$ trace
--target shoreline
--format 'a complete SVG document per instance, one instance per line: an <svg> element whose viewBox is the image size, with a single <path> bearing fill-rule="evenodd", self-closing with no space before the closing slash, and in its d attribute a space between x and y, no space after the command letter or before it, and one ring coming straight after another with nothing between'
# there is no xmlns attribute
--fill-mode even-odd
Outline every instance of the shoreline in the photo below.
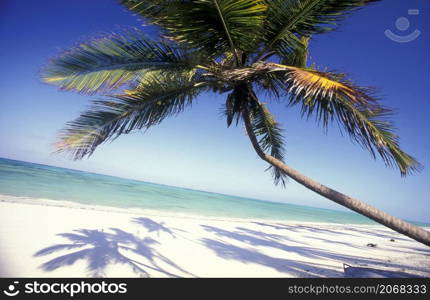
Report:
<svg viewBox="0 0 430 300"><path fill-rule="evenodd" d="M247 222L257 222L261 221L268 222L276 222L292 224L292 225L296 224L323 225L349 225L372 226L383 226L375 222L374 224L354 223L343 223L321 222L312 222L305 220L286 220L280 219L258 218L233 217L227 216L212 216L194 213L174 212L160 210L140 208L130 207L131 208L92 204L87 204L66 200L57 200L45 198L37 198L0 194L0 202L34 205L65 208L89 210L118 213L135 215L140 214L150 215L156 217L169 217L202 220L218 221Z"/></svg>
<svg viewBox="0 0 430 300"><path fill-rule="evenodd" d="M303 277L430 277L430 249L381 225L327 223L254 219L208 217L195 215L173 214L150 210L118 209L112 210L70 202L56 204L57 200L42 200L35 203L29 198L0 195L0 277ZM345 265L352 266L344 270Z"/></svg>

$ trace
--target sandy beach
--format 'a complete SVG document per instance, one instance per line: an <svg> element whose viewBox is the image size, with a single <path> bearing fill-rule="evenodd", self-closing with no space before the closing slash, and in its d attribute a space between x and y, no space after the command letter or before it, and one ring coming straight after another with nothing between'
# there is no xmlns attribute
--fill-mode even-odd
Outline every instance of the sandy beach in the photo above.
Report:
<svg viewBox="0 0 430 300"><path fill-rule="evenodd" d="M55 201L38 201L18 197L0 196L0 276L7 277L248 277L430 277L430 249L423 245L379 225L355 225L285 222L260 220L211 218L186 215L170 215L162 212L113 209Z"/></svg>

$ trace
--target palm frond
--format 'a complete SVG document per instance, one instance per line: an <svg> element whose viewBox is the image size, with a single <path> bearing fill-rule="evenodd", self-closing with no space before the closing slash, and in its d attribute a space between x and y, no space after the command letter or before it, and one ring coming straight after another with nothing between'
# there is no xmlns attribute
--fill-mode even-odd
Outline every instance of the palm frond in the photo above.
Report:
<svg viewBox="0 0 430 300"><path fill-rule="evenodd" d="M184 76L180 77L176 76L158 76L156 77L148 78L135 89L124 94L112 96L106 99L93 101L93 106L87 111L82 113L76 120L69 122L61 133L56 147L58 152L69 152L74 159L80 159L86 156L90 156L99 145L108 140L113 140L123 134L127 134L134 130L146 128L158 124L166 118L179 113L192 104L192 100L201 92L207 88L208 83L201 80L199 76L191 78Z"/></svg>
<svg viewBox="0 0 430 300"><path fill-rule="evenodd" d="M243 50L255 46L256 37L263 25L265 18L265 12L267 8L263 0L200 0L180 1L168 0L162 1L122 0L120 2L132 11L137 13L146 18L149 23L158 25L164 29L166 37L188 47L203 49L210 53L220 54L233 49Z"/></svg>
<svg viewBox="0 0 430 300"><path fill-rule="evenodd" d="M310 37L306 36L305 36L300 39L301 41L300 45L296 48L294 48L290 49L289 53L285 55L281 56L281 64L293 66L301 68L305 68L307 65L309 53L309 45Z"/></svg>
<svg viewBox="0 0 430 300"><path fill-rule="evenodd" d="M351 82L345 79L345 75L299 68L289 67L284 76L290 98L290 105L301 105L303 114L310 117L313 113L326 129L330 121L336 120L342 129L355 141L368 150L375 158L377 152L387 166L396 166L400 171L402 176L415 171L419 171L422 167L415 159L400 149L398 137L394 132L394 127L389 118L392 112L381 105L373 95L373 89L365 87L354 86Z"/></svg>
<svg viewBox="0 0 430 300"><path fill-rule="evenodd" d="M282 55L278 53L281 59L281 64L286 65L302 68L305 68L307 65L309 53L309 43L310 37L302 37L300 45L290 48L287 53L285 53ZM260 92L264 92L270 96L274 96L277 100L280 96L285 93L286 86L283 78L272 72L261 73L260 79L256 81L256 85L259 89Z"/></svg>
<svg viewBox="0 0 430 300"><path fill-rule="evenodd" d="M117 1L131 11L144 17L148 22L152 23L156 23L161 22L162 19L171 14L176 12L178 8L184 1L180 0L153 0L149 1L141 0L119 0Z"/></svg>
<svg viewBox="0 0 430 300"><path fill-rule="evenodd" d="M335 106L337 119L341 122L346 132L356 141L362 145L371 152L374 157L377 152L386 165L398 168L402 176L421 171L423 167L417 160L405 152L400 148L398 135L395 134L393 125L390 119L392 111L383 107L378 110L369 110L357 105L345 101L339 103Z"/></svg>
<svg viewBox="0 0 430 300"><path fill-rule="evenodd" d="M166 42L156 42L149 39L142 31L135 29L116 34L112 34L83 43L52 59L42 72L42 77L45 82L56 85L65 90L72 90L87 94L110 91L116 89L125 83L137 80L150 71L177 72L187 71L194 68L203 58L196 53L189 53L177 48Z"/></svg>
<svg viewBox="0 0 430 300"><path fill-rule="evenodd" d="M227 97L225 107L225 112L227 123L227 127L231 127L230 126L235 118L236 116L236 125L237 125L240 115L240 109L238 109L239 102L236 98L234 92L231 92Z"/></svg>
<svg viewBox="0 0 430 300"><path fill-rule="evenodd" d="M252 107L252 128L260 146L263 151L268 153L272 156L281 161L284 161L284 140L279 123L277 122L264 104L258 103ZM287 176L287 174L282 170L274 166L270 166L269 169L271 169L275 184L277 185L280 183L285 187Z"/></svg>
<svg viewBox="0 0 430 300"><path fill-rule="evenodd" d="M227 97L225 105L225 114L228 128L232 124L233 120L236 120L236 125L237 125L240 119L242 111L244 107L247 103L247 99L248 97L246 93L242 88L235 88Z"/></svg>
<svg viewBox="0 0 430 300"><path fill-rule="evenodd" d="M331 72L321 72L310 68L306 69L289 66L285 66L288 70L284 75L285 82L288 87L288 93L314 99L324 99L328 102L334 98L348 99L351 102L369 109L375 109L379 108L376 98L372 97L371 92L372 89L355 86L350 82L345 79L345 74L338 74ZM293 101L296 101L301 98L293 97ZM311 109L313 104L308 104Z"/></svg>
<svg viewBox="0 0 430 300"><path fill-rule="evenodd" d="M268 8L268 12L266 36L267 49L274 50L285 55L291 47L295 48L299 43L299 37L327 32L332 30L350 13L366 4L381 0L287 0L267 0Z"/></svg>

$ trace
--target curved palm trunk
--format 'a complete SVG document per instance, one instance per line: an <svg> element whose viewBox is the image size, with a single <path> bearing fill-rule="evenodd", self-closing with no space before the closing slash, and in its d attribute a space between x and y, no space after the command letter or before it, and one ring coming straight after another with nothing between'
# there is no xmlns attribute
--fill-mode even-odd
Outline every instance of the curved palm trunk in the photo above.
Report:
<svg viewBox="0 0 430 300"><path fill-rule="evenodd" d="M339 204L359 213L377 222L390 228L411 238L428 246L430 246L430 232L388 214L359 200L350 197L321 184L307 177L286 165L279 160L265 153L260 147L256 137L253 132L249 113L246 108L243 113L243 117L247 133L255 150L259 156L261 158L270 164L283 170L286 174L297 182L301 184L320 195Z"/></svg>

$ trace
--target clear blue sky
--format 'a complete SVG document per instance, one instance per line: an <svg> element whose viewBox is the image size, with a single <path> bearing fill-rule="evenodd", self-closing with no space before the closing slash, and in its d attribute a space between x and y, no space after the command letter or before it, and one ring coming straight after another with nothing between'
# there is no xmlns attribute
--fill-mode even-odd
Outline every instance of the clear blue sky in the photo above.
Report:
<svg viewBox="0 0 430 300"><path fill-rule="evenodd" d="M60 155L52 155L52 145L58 132L66 122L76 117L88 104L90 97L59 91L40 82L38 72L51 56L77 42L106 31L113 31L120 26L142 26L137 18L111 0L77 0L73 1L41 0L13 1L0 1L0 157L4 157L125 177L166 184L269 200L340 209L337 205L309 191L290 180L286 188L274 187L269 173L263 170L268 166L256 157L242 127L226 128L225 120L220 118L219 109L225 100L222 96L202 95L191 110L143 133L132 134L100 147L90 159L74 162ZM269 105L285 128L287 151L286 160L289 165L320 182L367 202L399 217L426 222L430 222L430 155L430 110L429 93L430 41L430 0L386 0L363 9L346 20L337 32L315 37L311 47L311 61L315 61L319 66L346 72L360 85L373 85L379 88L385 104L398 110L395 121L403 148L417 158L426 167L422 173L402 179L396 170L386 168L380 160L374 161L368 153L343 136L334 128L326 134L311 120L302 120L297 110L274 104ZM409 43L395 43L383 34L388 29L399 35L407 35L416 30L421 30L421 36ZM410 27L403 31L397 30L395 22L401 16L409 18ZM408 9L420 9L420 15L408 15Z"/></svg>

